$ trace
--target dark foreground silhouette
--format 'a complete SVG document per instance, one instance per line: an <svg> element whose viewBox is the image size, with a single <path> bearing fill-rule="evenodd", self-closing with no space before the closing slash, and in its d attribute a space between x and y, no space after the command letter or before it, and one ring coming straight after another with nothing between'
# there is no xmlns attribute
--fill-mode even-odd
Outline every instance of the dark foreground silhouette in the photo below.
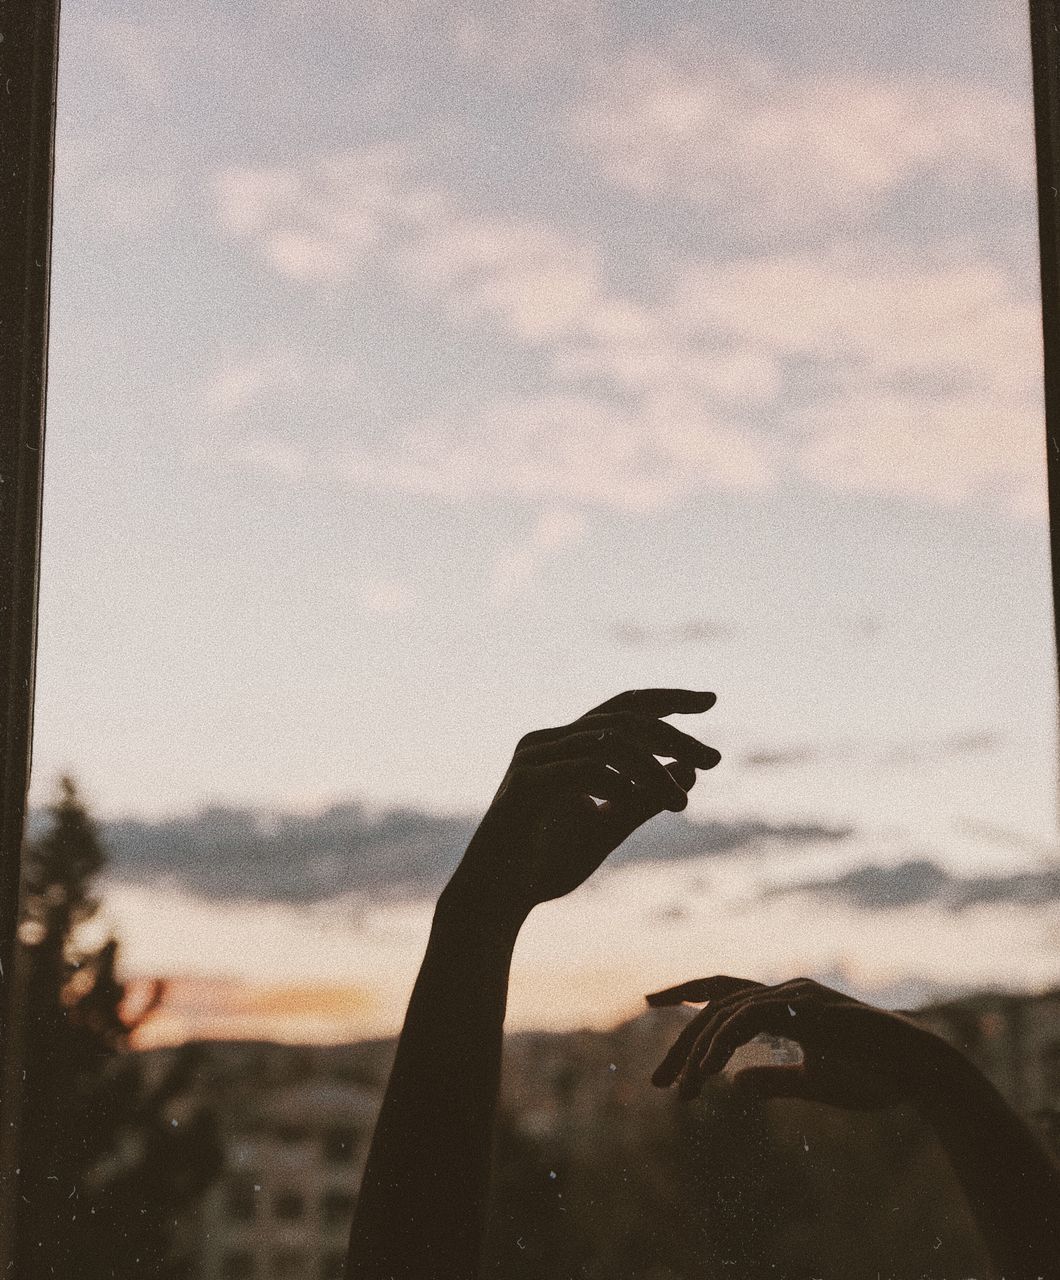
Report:
<svg viewBox="0 0 1060 1280"><path fill-rule="evenodd" d="M715 694L678 690L639 690L617 696L568 725L529 734L521 740L502 783L452 879L440 895L423 964L414 988L367 1163L352 1229L347 1271L348 1280L478 1280L485 1227L510 960L519 931L534 906L576 890L637 827L664 810L681 811L698 773L719 762L720 753L666 722L665 716L709 711ZM720 976L694 980L647 997L651 1005L703 1003L654 1074L653 1082L690 1100L730 1063L736 1051L762 1033L798 1042L803 1056L797 1064L758 1063L735 1070L733 1086L759 1096L798 1098L853 1110L874 1110L902 1103L913 1104L937 1132L1000 1275L1009 1280L1060 1280L1060 1173L989 1082L951 1046L905 1016L872 1008L802 978L772 988L745 979ZM705 1158L725 1162L724 1141Z"/></svg>

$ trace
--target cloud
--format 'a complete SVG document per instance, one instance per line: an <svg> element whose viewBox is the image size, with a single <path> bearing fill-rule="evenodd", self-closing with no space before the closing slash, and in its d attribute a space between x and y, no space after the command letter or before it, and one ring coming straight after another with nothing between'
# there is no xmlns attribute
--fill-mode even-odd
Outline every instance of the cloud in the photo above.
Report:
<svg viewBox="0 0 1060 1280"><path fill-rule="evenodd" d="M356 802L346 802L308 814L212 805L187 816L156 820L124 819L103 823L103 836L111 857L108 875L123 884L176 887L211 900L308 904L352 894L383 900L426 897L436 892L452 873L477 824L477 818L444 816L408 809L372 813ZM665 813L632 835L609 861L616 866L638 862L668 863L709 856L721 858L766 856L781 847L830 845L848 839L852 829L812 823L773 823L756 817L694 824L683 815ZM31 833L39 833L47 820L39 811L33 815Z"/></svg>
<svg viewBox="0 0 1060 1280"><path fill-rule="evenodd" d="M585 518L580 513L557 509L542 512L526 539L503 550L494 557L490 575L489 595L492 603L502 604L512 599L525 589L544 567L562 551L577 543L583 536L586 526Z"/></svg>
<svg viewBox="0 0 1060 1280"><path fill-rule="evenodd" d="M380 145L325 155L303 165L230 168L217 175L215 189L221 223L231 236L248 241L278 273L305 283L332 283L352 277L373 251L424 224L431 217L435 196L409 181L410 158L404 149L395 145Z"/></svg>
<svg viewBox="0 0 1060 1280"><path fill-rule="evenodd" d="M881 262L850 250L819 257L808 255L690 265L674 291L673 311L686 326L739 343L759 343L778 360L814 369L803 377L803 407L784 410L777 419L801 472L832 488L898 494L949 505L978 496L1019 515L1042 509L1044 485L1040 318L1036 298L1024 296L1018 280L991 262L948 250L937 261L924 263Z"/></svg>
<svg viewBox="0 0 1060 1280"><path fill-rule="evenodd" d="M646 512L677 501L703 487L739 490L769 486L770 472L758 444L723 426L666 416L663 406L632 410L613 401L578 394L558 393L491 403L459 417L431 417L393 434L389 443L371 449L352 444L322 451L276 437L255 437L227 447L228 460L293 479L327 478L351 486L390 490L460 502L485 496L505 496L552 505L566 503Z"/></svg>
<svg viewBox="0 0 1060 1280"><path fill-rule="evenodd" d="M634 623L618 623L613 629L613 639L620 647L636 649L661 647L696 646L709 645L732 638L736 629L730 624L707 618L691 618L671 626L655 627Z"/></svg>
<svg viewBox="0 0 1060 1280"><path fill-rule="evenodd" d="M491 403L457 421L440 417L416 424L388 454L349 450L339 467L348 478L457 499L475 495L512 495L539 501L561 501L645 511L675 502L702 488L741 490L769 487L771 477L763 446L739 430L711 420L706 413L663 403L627 407L616 400L565 392Z"/></svg>
<svg viewBox="0 0 1060 1280"><path fill-rule="evenodd" d="M112 853L111 874L117 879L134 883L167 882L205 897L224 900L277 901L309 903L354 892L384 896L416 895L438 886L455 865L472 832L474 823L404 809L375 815L353 802L306 814L214 806L185 817L156 821L129 819L104 824L104 838Z"/></svg>
<svg viewBox="0 0 1060 1280"><path fill-rule="evenodd" d="M835 379L840 388L863 385L866 373L881 384L946 394L955 386L975 386L996 396L1025 391L1028 377L1039 372L1041 339L1037 301L1012 274L964 245L941 246L926 260L910 260L887 252L884 247L690 262L674 288L673 309L677 320L699 335L720 334L731 342L748 343L786 359L824 359L837 364Z"/></svg>
<svg viewBox="0 0 1060 1280"><path fill-rule="evenodd" d="M342 153L289 167L229 170L217 179L219 214L226 231L254 248L281 276L322 287L340 286L360 270L378 271L416 307L429 306L456 328L483 325L543 355L552 385L537 395L494 400L452 415L442 413L398 427L375 449L351 446L325 452L262 436L245 439L230 453L236 460L302 476L326 474L355 485L457 499L502 493L550 503L577 502L645 510L676 500L699 488L758 489L771 484L770 445L765 435L711 411L706 392L731 401L740 381L774 392L775 375L766 358L730 342L721 351L672 350L674 335L654 331L651 313L613 296L604 285L594 245L537 219L487 217L419 180L409 153L390 146Z"/></svg>
<svg viewBox="0 0 1060 1280"><path fill-rule="evenodd" d="M914 740L904 744L891 746L880 752L879 759L882 764L899 765L918 764L926 760L962 759L969 756L988 754L997 750L1004 742L1003 734L987 729L968 729L945 734L937 738Z"/></svg>
<svg viewBox="0 0 1060 1280"><path fill-rule="evenodd" d="M587 322L602 300L596 251L592 246L544 222L522 219L497 219L459 212L436 200L432 220L398 255L398 271L410 290L439 302L456 321L482 316L530 344L539 344L563 336Z"/></svg>
<svg viewBox="0 0 1060 1280"><path fill-rule="evenodd" d="M865 911L888 911L924 904L935 904L953 913L980 906L1042 907L1060 901L1060 867L1028 870L995 875L954 875L932 859L918 858L891 865L866 864L847 871L836 877L803 882L767 892L767 897L797 894L843 903Z"/></svg>
<svg viewBox="0 0 1060 1280"><path fill-rule="evenodd" d="M771 769L797 767L814 763L819 757L817 752L809 747L794 747L790 748L758 749L745 753L741 762L745 768L760 769Z"/></svg>
<svg viewBox="0 0 1060 1280"><path fill-rule="evenodd" d="M667 813L659 814L651 823L638 829L612 856L609 862L615 865L637 862L668 863L704 857L762 857L778 852L778 848L833 846L848 840L856 833L852 826L807 822L777 822L756 818L746 818L700 823L690 821L682 815Z"/></svg>
<svg viewBox="0 0 1060 1280"><path fill-rule="evenodd" d="M353 445L322 451L259 436L242 441L237 458L245 463L283 455L283 467L370 487L462 500L479 495L507 495L550 504L584 503L647 511L707 490L764 491L795 474L837 491L886 494L947 506L979 500L1018 518L1042 516L1045 495L1039 304L1025 280L966 245L941 243L899 256L880 242L814 252L673 259L672 245L656 264L660 281L650 301L629 296L611 280L594 239L535 218L487 214L420 178L413 150L392 145L335 153L288 167L227 170L216 184L222 224L287 278L330 291L369 269L375 282L458 330L507 340L538 362L542 388L535 394L494 398L396 425L371 449ZM976 128L961 126L955 135L970 157Z"/></svg>
<svg viewBox="0 0 1060 1280"><path fill-rule="evenodd" d="M433 303L457 325L484 318L532 345L568 332L593 310L600 300L595 247L544 221L525 218L486 216L419 176L413 148L391 144L334 152L290 166L230 168L217 175L214 188L221 228L256 251L279 275L307 284L331 286L347 282L367 267L384 270L410 296Z"/></svg>
<svg viewBox="0 0 1060 1280"><path fill-rule="evenodd" d="M969 190L977 183L1005 183L1023 175L1031 164L1031 144L1024 104L980 85L937 80L874 81L845 76L794 77L783 68L744 57L724 67L719 60L694 73L684 72L670 58L629 58L577 115L574 134L613 182L645 196L695 205L713 212L719 220L738 219L746 236L806 227L865 215L896 191L926 175Z"/></svg>
<svg viewBox="0 0 1060 1280"><path fill-rule="evenodd" d="M873 768L906 768L995 752L1004 743L1004 737L998 732L988 729L967 729L932 737L912 738L899 743L877 744L844 740L815 746L805 743L800 743L754 748L744 753L741 763L746 769L777 769L843 763L859 760Z"/></svg>
<svg viewBox="0 0 1060 1280"><path fill-rule="evenodd" d="M804 412L797 419L806 437L798 462L804 473L835 490L888 493L929 500L950 507L973 497L990 497L1020 513L1043 513L1045 509L1044 420L1039 406L1019 407L1000 399L985 400L971 393L936 401L919 395L885 394L853 394Z"/></svg>

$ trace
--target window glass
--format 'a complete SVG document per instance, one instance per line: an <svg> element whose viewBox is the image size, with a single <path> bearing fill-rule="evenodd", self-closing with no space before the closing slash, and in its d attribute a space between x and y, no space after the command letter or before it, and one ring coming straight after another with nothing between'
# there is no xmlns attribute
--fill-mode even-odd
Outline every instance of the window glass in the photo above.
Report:
<svg viewBox="0 0 1060 1280"><path fill-rule="evenodd" d="M889 1008L925 1007L1005 1082L1059 1079L1042 991L1060 983L1056 695L1048 552L1031 95L1026 3L658 5L632 0L342 2L66 0L61 55L32 839L41 839L62 774L72 774L106 860L87 876L84 948L115 938L130 1011L159 1000L130 1037L147 1094L166 1080L164 1168L217 1177L207 1135L253 1168L166 1218L215 1241L225 1276L253 1275L247 1231L321 1210L331 1224L347 1219L436 900L525 732L565 724L619 690L660 685L716 690L716 709L687 727L723 753L681 814L662 814L625 844L582 892L535 912L518 944L510 993L494 1254L499 1274L526 1275L528 1240L560 1241L541 1274L697 1274L675 1190L734 1206L740 1195L708 1180L646 1082L670 1024L645 1012L644 992L717 970L771 983L802 974ZM747 1183L788 1176L818 1206L829 1194L801 1172L804 1132L776 1154L765 1118L739 1113ZM885 1204L892 1174L916 1206L920 1187L894 1150L861 1203ZM995 1036L988 990L1021 1002ZM631 1187L660 1207L639 1237ZM797 1225L778 1223L765 1252L796 1248ZM24 936L46 929L47 885ZM848 1153L834 1181L874 1164ZM156 1150L126 1132L113 1150Z"/></svg>
<svg viewBox="0 0 1060 1280"><path fill-rule="evenodd" d="M222 1274L225 1280L249 1280L257 1274L254 1257L252 1253L246 1250L235 1250L227 1253L224 1257L222 1265Z"/></svg>
<svg viewBox="0 0 1060 1280"><path fill-rule="evenodd" d="M305 1215L305 1203L304 1196L299 1192L291 1190L282 1190L275 1195L273 1203L273 1211L276 1218L288 1220L296 1220Z"/></svg>

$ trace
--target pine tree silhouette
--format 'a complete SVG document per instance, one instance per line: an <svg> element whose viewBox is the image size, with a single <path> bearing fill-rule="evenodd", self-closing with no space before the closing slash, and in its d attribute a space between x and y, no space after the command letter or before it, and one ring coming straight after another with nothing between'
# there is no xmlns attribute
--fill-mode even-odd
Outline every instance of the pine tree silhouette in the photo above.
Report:
<svg viewBox="0 0 1060 1280"><path fill-rule="evenodd" d="M213 1116L186 1096L199 1057L193 1045L178 1051L160 1080L150 1084L139 1056L129 1051L132 1037L164 1000L165 983L156 981L135 1017L126 1012L126 987L117 976L118 941L112 937L95 947L83 945L78 933L99 911L92 884L108 860L95 826L71 779L63 778L46 833L27 847L24 863L19 958L24 996L21 1063L20 1194L18 1273L21 1280L49 1280L76 1276L88 1280L176 1277L182 1274L174 1230L179 1213L196 1199L220 1169L221 1149Z"/></svg>

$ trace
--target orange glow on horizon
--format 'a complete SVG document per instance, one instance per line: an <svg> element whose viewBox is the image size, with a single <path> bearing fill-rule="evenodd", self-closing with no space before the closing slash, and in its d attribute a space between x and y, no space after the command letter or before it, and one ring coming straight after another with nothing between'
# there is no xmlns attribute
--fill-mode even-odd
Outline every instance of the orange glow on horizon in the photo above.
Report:
<svg viewBox="0 0 1060 1280"><path fill-rule="evenodd" d="M251 984L235 978L181 976L170 978L159 1010L134 1034L134 1048L147 1049L203 1039L242 1039L324 1043L351 1041L380 1034L377 1004L371 992L363 986L307 983L285 984Z"/></svg>

